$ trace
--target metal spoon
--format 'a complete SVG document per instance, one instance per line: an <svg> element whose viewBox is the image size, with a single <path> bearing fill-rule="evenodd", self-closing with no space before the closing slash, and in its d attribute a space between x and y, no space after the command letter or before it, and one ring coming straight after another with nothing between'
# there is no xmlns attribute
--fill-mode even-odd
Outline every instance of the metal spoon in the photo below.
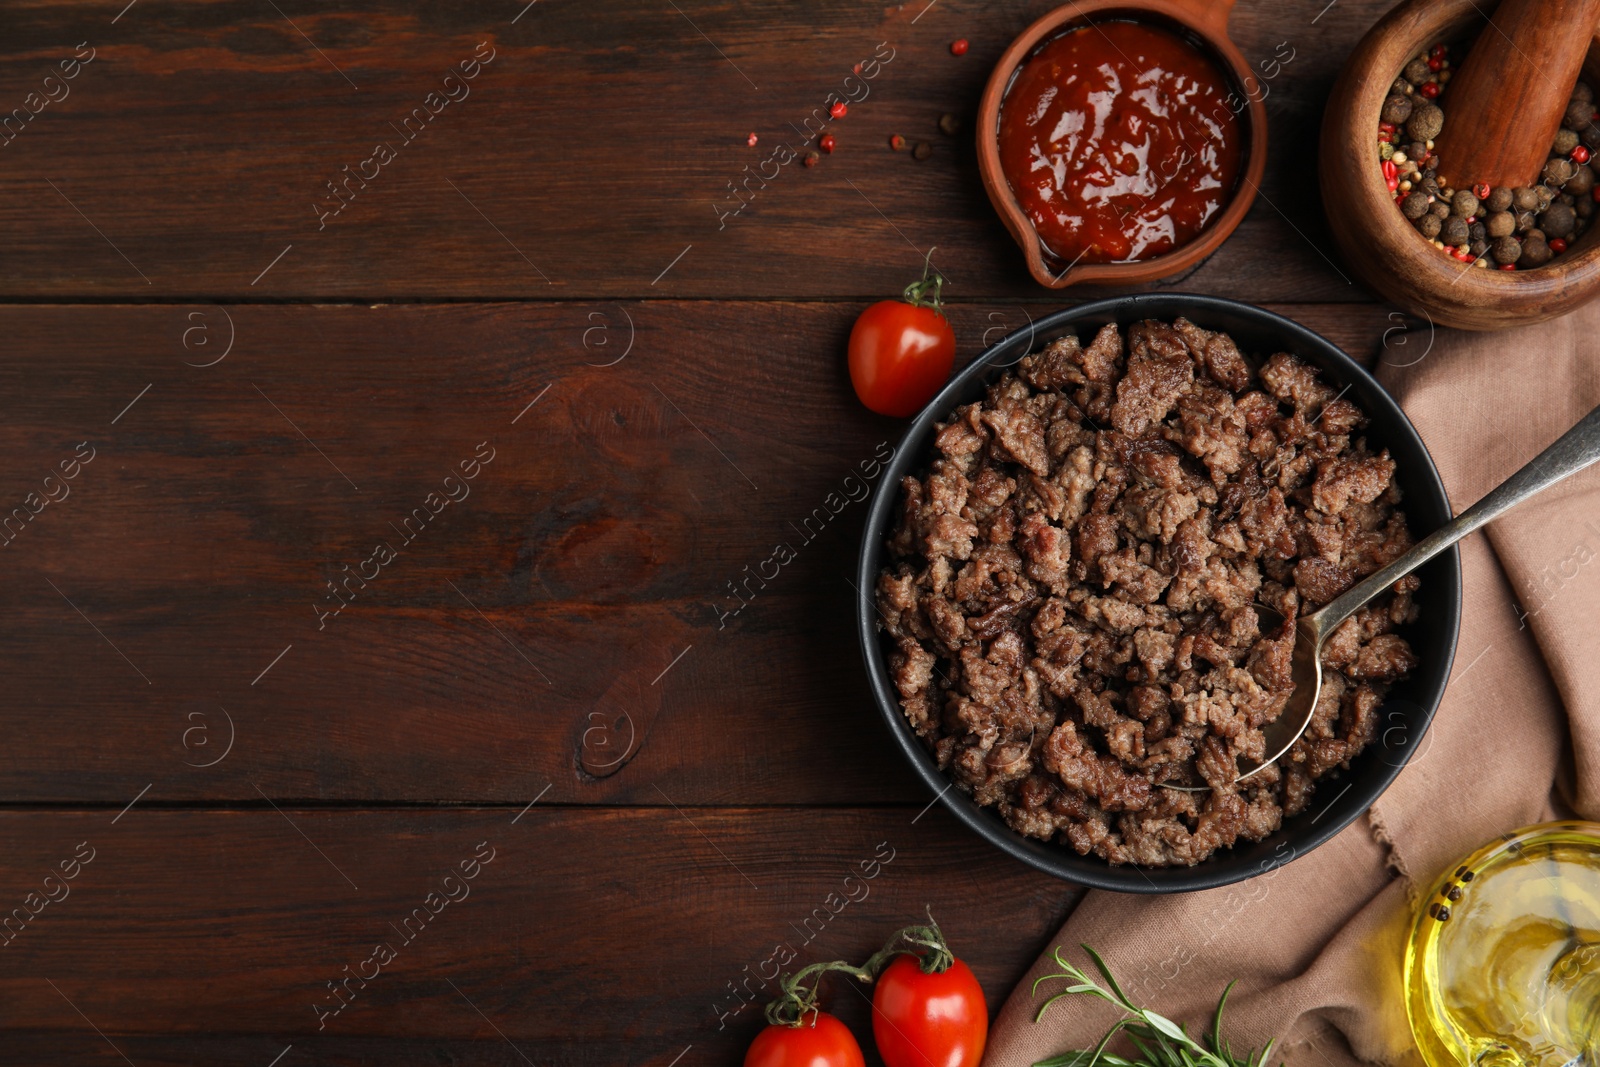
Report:
<svg viewBox="0 0 1600 1067"><path fill-rule="evenodd" d="M1244 781L1285 755L1306 731L1320 695L1322 676L1322 649L1329 635L1356 611L1424 563L1526 499L1600 461L1600 408L1596 408L1544 451L1469 508L1390 563L1315 612L1297 619L1291 669L1294 691L1278 719L1264 727L1267 757L1261 764L1241 773L1236 781ZM1283 615L1268 606L1256 604L1262 632L1282 627ZM1172 786L1168 788L1194 792L1206 792L1210 787Z"/></svg>

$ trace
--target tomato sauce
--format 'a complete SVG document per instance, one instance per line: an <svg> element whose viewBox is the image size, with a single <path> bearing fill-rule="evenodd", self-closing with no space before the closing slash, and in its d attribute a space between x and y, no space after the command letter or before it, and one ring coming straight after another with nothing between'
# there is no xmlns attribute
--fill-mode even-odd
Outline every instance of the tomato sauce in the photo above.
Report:
<svg viewBox="0 0 1600 1067"><path fill-rule="evenodd" d="M1020 67L1005 95L998 134L1001 167L1022 209L1033 224L1047 253L1064 263L1137 261L1165 253L1193 239L1227 204L1239 178L1244 138L1228 76L1201 51L1173 32L1148 24L1120 21L1075 28L1045 43Z"/></svg>

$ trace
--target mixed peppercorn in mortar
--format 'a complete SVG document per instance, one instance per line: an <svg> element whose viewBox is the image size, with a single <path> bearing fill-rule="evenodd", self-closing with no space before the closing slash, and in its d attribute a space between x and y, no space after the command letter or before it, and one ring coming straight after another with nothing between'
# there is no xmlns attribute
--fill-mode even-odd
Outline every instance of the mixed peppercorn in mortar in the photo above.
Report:
<svg viewBox="0 0 1600 1067"><path fill-rule="evenodd" d="M1361 434L1365 415L1291 354L1275 354L1256 371L1228 336L1181 320L1103 327L1086 347L1069 335L1028 356L939 427L928 474L908 478L875 595L893 648L890 667L907 721L959 787L1026 836L1063 841L1115 864L1192 865L1239 840L1259 841L1307 806L1316 780L1347 763L1373 740L1386 687L1412 670L1416 656L1395 629L1416 617L1414 576L1397 582L1392 596L1358 611L1326 643L1323 693L1306 734L1280 762L1239 783L1235 761L1264 759L1263 726L1278 717L1291 693L1293 622L1400 555L1411 543L1389 454L1370 449ZM1280 610L1284 626L1263 633L1257 603ZM1161 788L1162 783L1211 786L1200 793Z"/></svg>
<svg viewBox="0 0 1600 1067"><path fill-rule="evenodd" d="M1437 248L1466 264L1509 271L1539 268L1567 250L1586 230L1600 195L1591 161L1593 151L1600 151L1600 118L1590 86L1577 82L1536 185L1513 188L1477 184L1458 188L1439 172L1434 143L1445 127L1446 112L1441 97L1452 75L1448 46L1441 43L1411 59L1394 82L1382 108L1377 134L1380 163L1386 182L1406 220Z"/></svg>

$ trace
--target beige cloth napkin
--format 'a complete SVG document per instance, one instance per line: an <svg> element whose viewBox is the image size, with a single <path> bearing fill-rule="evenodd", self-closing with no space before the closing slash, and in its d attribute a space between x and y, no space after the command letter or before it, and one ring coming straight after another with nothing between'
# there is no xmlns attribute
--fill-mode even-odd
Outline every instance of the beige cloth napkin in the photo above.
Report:
<svg viewBox="0 0 1600 1067"><path fill-rule="evenodd" d="M1237 1052L1279 1039L1272 1063L1340 1067L1360 1062L1418 1065L1400 994L1402 954L1413 901L1447 865L1499 833L1569 813L1600 820L1600 465L1521 506L1461 544L1465 607L1452 680L1420 751L1369 813L1318 850L1264 877L1212 891L1157 898L1091 892L1044 947L1040 959L1006 1002L991 1032L985 1067L1024 1067L1062 1050L1091 1047L1117 1015L1110 1005L1077 996L1058 1003L1035 1025L1032 981L1055 968L1049 952L1060 944L1082 965L1081 942L1101 951L1134 1001L1204 1031L1223 985L1237 977L1225 1031ZM1485 335L1441 330L1431 340L1415 333L1383 357L1410 366L1379 365L1378 377L1403 405L1430 450L1459 513L1600 404L1600 305L1549 323Z"/></svg>

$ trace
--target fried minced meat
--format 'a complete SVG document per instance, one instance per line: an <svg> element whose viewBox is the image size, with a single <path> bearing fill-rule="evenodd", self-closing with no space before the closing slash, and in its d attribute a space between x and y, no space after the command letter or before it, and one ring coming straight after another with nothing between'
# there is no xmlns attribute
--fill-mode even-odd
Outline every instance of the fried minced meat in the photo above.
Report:
<svg viewBox="0 0 1600 1067"><path fill-rule="evenodd" d="M1293 355L1279 353L1254 368L1230 338L1181 320L1103 327L1086 347L1069 335L1032 354L939 427L927 475L907 478L876 595L891 651L892 673L907 721L959 787L1030 838L1055 839L1115 864L1192 865L1241 839L1258 842L1306 807L1319 777L1343 767L1374 739L1385 689L1415 667L1415 655L1397 629L1416 617L1414 576L1346 622L1327 640L1322 694L1307 732L1285 758L1243 782L1235 782L1237 761L1264 757L1263 727L1278 717L1290 695L1293 624L1411 546L1388 452L1373 452L1361 436L1365 415ZM1258 603L1280 611L1283 625L1263 633ZM1161 788L1162 783L1211 787L1204 793Z"/></svg>

